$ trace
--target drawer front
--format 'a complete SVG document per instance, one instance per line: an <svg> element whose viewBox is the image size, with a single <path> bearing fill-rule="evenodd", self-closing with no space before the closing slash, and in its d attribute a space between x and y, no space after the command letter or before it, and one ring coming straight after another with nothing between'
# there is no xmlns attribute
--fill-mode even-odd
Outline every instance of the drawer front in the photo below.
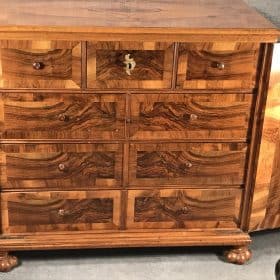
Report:
<svg viewBox="0 0 280 280"><path fill-rule="evenodd" d="M34 188L39 189L57 188L66 189L70 187L79 189L82 188L99 187L103 188L110 187L120 187L121 183L122 169L122 159L123 147L119 144L2 144L0 149L1 187L5 189L18 189L23 188L30 189Z"/></svg>
<svg viewBox="0 0 280 280"><path fill-rule="evenodd" d="M89 42L87 50L87 80L89 88L160 88L171 88L174 45L170 43L144 42Z"/></svg>
<svg viewBox="0 0 280 280"><path fill-rule="evenodd" d="M0 137L3 139L99 139L107 140L124 138L125 100L124 95L115 95L105 94L99 95L87 94L83 95L79 94L66 94L52 93L48 94L42 93L26 93L22 94L10 93L2 93L0 99L0 109L2 113L0 116Z"/></svg>
<svg viewBox="0 0 280 280"><path fill-rule="evenodd" d="M178 228L191 229L218 228L237 228L239 225L240 207L242 190L236 189L220 190L190 189L178 189L174 190L168 189L157 189L153 190L130 190L128 193L128 202L127 229L147 229L151 228L160 229L180 229Z"/></svg>
<svg viewBox="0 0 280 280"><path fill-rule="evenodd" d="M247 43L238 43L182 43L179 47L179 55L177 79L177 88L188 89L229 89L234 88L249 89L254 88L256 81L256 72L258 60L259 48L259 44Z"/></svg>
<svg viewBox="0 0 280 280"><path fill-rule="evenodd" d="M130 149L130 168L129 177L131 185L153 187L153 186L168 185L240 185L244 183L246 153L247 149L246 144L230 143L208 143L204 144L196 143L182 143L152 144L131 144Z"/></svg>
<svg viewBox="0 0 280 280"><path fill-rule="evenodd" d="M81 42L49 41L0 41L0 87L5 88L80 88L81 82Z"/></svg>
<svg viewBox="0 0 280 280"><path fill-rule="evenodd" d="M249 94L158 94L147 95L141 94L137 94L131 96L131 123L129 126L130 138L139 140L162 139L203 139L207 140L212 139L241 139L245 140L247 137L253 96Z"/></svg>
<svg viewBox="0 0 280 280"><path fill-rule="evenodd" d="M83 191L75 192L40 192L18 193L5 193L1 195L2 219L2 230L4 234L15 233L40 232L63 231L107 230L115 230L119 229L120 221L120 191Z"/></svg>

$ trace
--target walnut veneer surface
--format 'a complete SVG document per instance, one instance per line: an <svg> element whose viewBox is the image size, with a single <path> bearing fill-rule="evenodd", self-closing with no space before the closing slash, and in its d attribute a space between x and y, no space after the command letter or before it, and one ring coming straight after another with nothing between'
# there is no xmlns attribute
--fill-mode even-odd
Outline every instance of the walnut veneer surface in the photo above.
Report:
<svg viewBox="0 0 280 280"><path fill-rule="evenodd" d="M22 250L115 247L216 245L232 246L224 255L230 262L243 264L251 257L248 247L251 217L255 212L254 190L262 127L263 115L267 93L273 45L280 33L273 25L239 0L169 1L21 1L0 2L0 162L1 210L0 271L10 271L18 262L8 251Z"/></svg>

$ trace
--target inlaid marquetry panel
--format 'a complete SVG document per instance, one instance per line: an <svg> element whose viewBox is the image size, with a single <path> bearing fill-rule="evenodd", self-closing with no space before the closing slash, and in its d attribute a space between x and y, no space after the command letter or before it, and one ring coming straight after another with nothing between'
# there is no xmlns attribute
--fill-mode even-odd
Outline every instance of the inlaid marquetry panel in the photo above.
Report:
<svg viewBox="0 0 280 280"><path fill-rule="evenodd" d="M0 93L0 138L5 139L100 139L107 140L124 138L125 100L124 95L116 95L104 94L100 95L92 94L79 94L41 93Z"/></svg>
<svg viewBox="0 0 280 280"><path fill-rule="evenodd" d="M163 185L217 185L240 185L244 183L246 154L247 148L246 144L232 143L170 143L152 144L130 144L129 180L132 185L153 187Z"/></svg>
<svg viewBox="0 0 280 280"><path fill-rule="evenodd" d="M177 79L177 87L185 89L229 89L234 88L249 89L254 88L256 81L256 71L258 63L259 44L253 43L220 42L211 42L207 43L181 43L179 46L179 55Z"/></svg>
<svg viewBox="0 0 280 280"><path fill-rule="evenodd" d="M246 140L248 131L253 95L247 94L216 94L211 94L136 94L131 96L131 113L129 129L129 134L132 139L204 139L207 140L211 139L241 139Z"/></svg>
<svg viewBox="0 0 280 280"><path fill-rule="evenodd" d="M171 84L173 59L173 43L149 42L89 42L87 50L87 80L89 88L170 88Z"/></svg>
<svg viewBox="0 0 280 280"><path fill-rule="evenodd" d="M97 230L115 230L119 229L120 221L120 191L95 191L63 192L38 192L6 193L1 195L2 221L2 232L6 234L13 233L41 232L60 231L74 231Z"/></svg>
<svg viewBox="0 0 280 280"><path fill-rule="evenodd" d="M134 228L142 229L151 228L164 228L175 229L180 228L191 229L200 228L198 229L211 228L238 228L239 220L241 195L242 191L238 189L221 189L217 190L209 189L184 189L155 189L153 190L128 190L128 207L127 228Z"/></svg>
<svg viewBox="0 0 280 280"><path fill-rule="evenodd" d="M0 87L5 88L80 88L81 84L81 42L53 41L0 41Z"/></svg>
<svg viewBox="0 0 280 280"><path fill-rule="evenodd" d="M266 229L280 228L280 62L280 44L275 44L271 74L270 79L268 97L266 105L264 123L257 170L256 181L253 198L252 212L250 219L250 230L252 231Z"/></svg>
<svg viewBox="0 0 280 280"><path fill-rule="evenodd" d="M32 188L41 189L55 188L66 189L70 187L79 189L84 188L92 188L97 187L101 188L112 187L120 187L122 172L122 145L118 144L1 144L0 149L1 187L5 189L17 189L21 188L32 189Z"/></svg>

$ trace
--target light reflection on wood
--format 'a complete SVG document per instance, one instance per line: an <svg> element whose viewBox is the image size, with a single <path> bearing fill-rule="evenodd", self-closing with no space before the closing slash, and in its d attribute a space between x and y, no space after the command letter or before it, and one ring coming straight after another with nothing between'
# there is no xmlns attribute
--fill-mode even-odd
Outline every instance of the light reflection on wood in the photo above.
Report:
<svg viewBox="0 0 280 280"><path fill-rule="evenodd" d="M264 125L257 174L255 190L253 200L253 205L250 223L250 231L266 229L271 229L280 227L280 44L275 44L272 69L269 88L268 98L266 107Z"/></svg>

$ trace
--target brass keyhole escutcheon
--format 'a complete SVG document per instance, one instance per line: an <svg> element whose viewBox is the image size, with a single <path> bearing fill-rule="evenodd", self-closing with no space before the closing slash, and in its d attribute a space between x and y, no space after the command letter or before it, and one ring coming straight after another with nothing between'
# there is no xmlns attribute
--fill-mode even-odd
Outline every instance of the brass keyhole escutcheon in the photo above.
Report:
<svg viewBox="0 0 280 280"><path fill-rule="evenodd" d="M132 71L134 70L136 66L136 62L135 62L134 58L129 57L132 55L130 54L126 54L125 57L125 59L123 63L125 64L125 70L127 74L127 75L131 76L132 75Z"/></svg>

